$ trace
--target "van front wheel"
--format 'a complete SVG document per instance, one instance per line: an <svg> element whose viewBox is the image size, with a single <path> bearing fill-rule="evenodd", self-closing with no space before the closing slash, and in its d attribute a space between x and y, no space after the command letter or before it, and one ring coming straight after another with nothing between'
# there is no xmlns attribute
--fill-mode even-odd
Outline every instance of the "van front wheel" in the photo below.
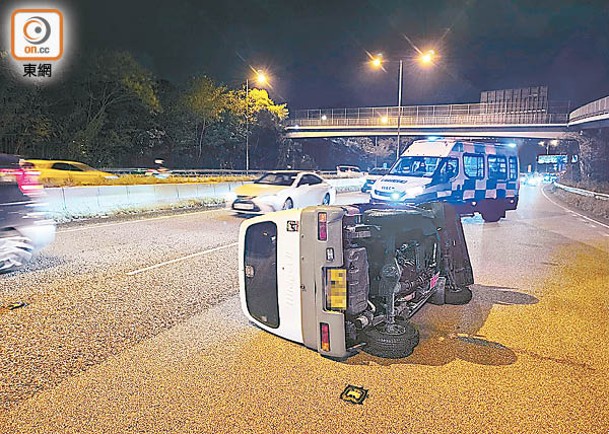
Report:
<svg viewBox="0 0 609 434"><path fill-rule="evenodd" d="M395 324L391 326L383 324L363 330L364 340L366 344L363 349L364 352L378 357L395 359L402 358L409 356L419 342L419 335L417 329L411 324L405 320L396 318Z"/></svg>

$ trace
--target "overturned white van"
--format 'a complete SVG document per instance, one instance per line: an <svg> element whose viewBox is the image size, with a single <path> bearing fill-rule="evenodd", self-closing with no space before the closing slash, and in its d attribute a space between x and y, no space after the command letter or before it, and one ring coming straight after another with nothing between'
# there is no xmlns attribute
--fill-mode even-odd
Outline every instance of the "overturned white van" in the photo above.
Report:
<svg viewBox="0 0 609 434"><path fill-rule="evenodd" d="M428 301L437 304L465 304L473 297L469 287L474 281L459 215L449 204L431 203L420 206L389 207L369 204L342 206L317 206L268 214L248 220L241 225L239 243L239 271L241 304L245 315L260 328L313 349L325 356L339 359L348 357L360 349L380 357L399 358L409 356L418 342L418 330L408 321Z"/></svg>
<svg viewBox="0 0 609 434"><path fill-rule="evenodd" d="M461 215L471 215L478 211L486 222L495 222L504 217L507 210L515 210L518 204L519 186L519 163L516 149L504 144L475 142L451 139L415 141L394 164L388 173L374 184L370 193L372 202L394 204L398 203L417 204L433 201L444 201L453 205Z"/></svg>

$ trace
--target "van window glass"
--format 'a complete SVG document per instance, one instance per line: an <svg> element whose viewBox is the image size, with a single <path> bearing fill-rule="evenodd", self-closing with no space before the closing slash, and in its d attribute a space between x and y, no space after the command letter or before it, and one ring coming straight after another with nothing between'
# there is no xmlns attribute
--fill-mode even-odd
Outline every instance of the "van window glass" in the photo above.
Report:
<svg viewBox="0 0 609 434"><path fill-rule="evenodd" d="M410 156L402 157L394 165L388 174L402 176L425 177L432 177L438 167L441 158L437 157Z"/></svg>
<svg viewBox="0 0 609 434"><path fill-rule="evenodd" d="M467 177L472 178L480 179L484 178L484 156L480 154L464 154L463 158L464 166L464 172Z"/></svg>
<svg viewBox="0 0 609 434"><path fill-rule="evenodd" d="M245 240L244 271L246 304L249 312L254 318L266 325L273 328L279 327L278 289L277 280L277 226L272 222L262 222L250 226L246 231Z"/></svg>
<svg viewBox="0 0 609 434"><path fill-rule="evenodd" d="M518 162L517 157L509 157L509 179L512 180L516 180L518 177Z"/></svg>
<svg viewBox="0 0 609 434"><path fill-rule="evenodd" d="M488 171L488 175L489 179L503 180L507 179L507 164L506 157L502 156L492 155L488 155L488 164L489 166Z"/></svg>
<svg viewBox="0 0 609 434"><path fill-rule="evenodd" d="M447 181L453 178L458 174L459 170L458 159L454 158L445 158L440 168L438 174L441 181Z"/></svg>

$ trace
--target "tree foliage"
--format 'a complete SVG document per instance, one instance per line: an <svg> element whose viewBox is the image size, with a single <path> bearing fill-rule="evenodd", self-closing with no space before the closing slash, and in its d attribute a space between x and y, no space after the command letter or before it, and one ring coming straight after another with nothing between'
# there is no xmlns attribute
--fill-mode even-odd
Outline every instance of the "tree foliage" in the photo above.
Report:
<svg viewBox="0 0 609 434"><path fill-rule="evenodd" d="M274 104L265 90L250 89L247 102L244 89L231 89L206 76L194 77L184 83L175 84L155 77L126 52L103 51L78 58L67 79L47 87L36 87L25 84L15 77L5 56L0 56L0 141L1 151L22 154L31 158L73 159L99 166L148 166L155 158L165 158L173 167L214 167L243 168L245 163L245 139L248 132L254 150L252 162L272 166L276 165L283 132L281 121L288 115L285 105Z"/></svg>

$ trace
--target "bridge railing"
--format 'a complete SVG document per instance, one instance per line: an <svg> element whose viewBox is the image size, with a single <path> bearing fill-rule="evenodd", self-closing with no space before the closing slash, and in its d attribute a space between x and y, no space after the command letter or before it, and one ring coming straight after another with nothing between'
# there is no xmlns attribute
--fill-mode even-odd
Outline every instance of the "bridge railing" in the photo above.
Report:
<svg viewBox="0 0 609 434"><path fill-rule="evenodd" d="M549 109L507 110L495 104L476 103L472 104L433 105L423 106L402 106L401 123L402 127L429 125L461 125L470 126L496 124L566 124L568 119L567 105L561 106L553 106ZM319 109L297 110L293 112L288 121L288 127L366 127L370 126L379 127L396 127L398 122L399 108L395 107L376 107L333 109Z"/></svg>
<svg viewBox="0 0 609 434"><path fill-rule="evenodd" d="M605 97L587 104L572 111L569 116L569 122L575 122L579 120L585 119L605 114L609 114L609 96Z"/></svg>

